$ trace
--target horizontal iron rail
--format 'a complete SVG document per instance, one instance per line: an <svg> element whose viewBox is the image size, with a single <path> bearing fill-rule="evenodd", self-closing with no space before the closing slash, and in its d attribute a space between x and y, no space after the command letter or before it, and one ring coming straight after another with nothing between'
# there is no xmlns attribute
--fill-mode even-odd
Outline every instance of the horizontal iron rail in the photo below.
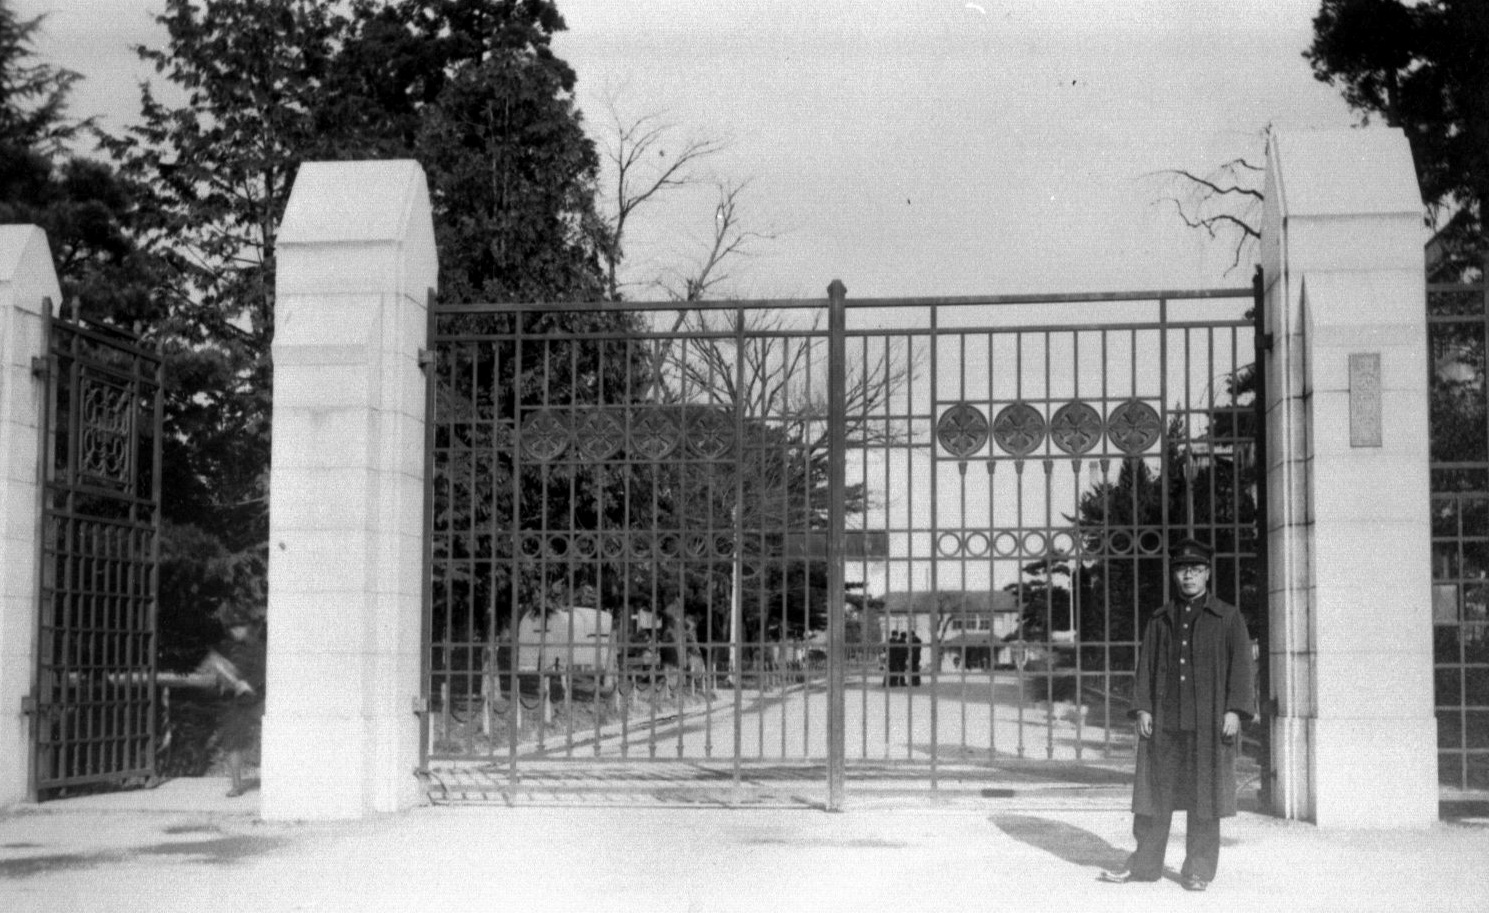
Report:
<svg viewBox="0 0 1489 913"><path fill-rule="evenodd" d="M1122 292L1056 293L922 297L849 298L846 302L850 308L891 308L925 306L962 306L1079 303L1122 303L1165 300L1169 301L1244 298L1253 298L1253 288L1249 287L1182 290L1142 290ZM829 298L701 301L617 301L478 303L457 304L436 302L433 311L442 314L513 312L635 311L672 310L798 309L828 307Z"/></svg>
<svg viewBox="0 0 1489 913"><path fill-rule="evenodd" d="M1021 324L1015 327L980 325L945 327L888 327L854 328L845 330L845 338L880 338L888 336L945 337L985 334L1027 335L1044 333L1157 331L1168 330L1250 329L1254 325L1250 319L1229 321L1203 320L1152 320L1114 321L1086 324L1051 324L1035 325ZM480 333L458 332L436 332L432 338L434 342L531 341L536 339L574 341L582 340L615 341L634 339L692 341L733 341L739 335L731 331L690 332L648 331L636 334L606 331L527 334L515 332ZM805 328L800 330L751 331L748 335L751 339L828 339L829 335L826 330Z"/></svg>

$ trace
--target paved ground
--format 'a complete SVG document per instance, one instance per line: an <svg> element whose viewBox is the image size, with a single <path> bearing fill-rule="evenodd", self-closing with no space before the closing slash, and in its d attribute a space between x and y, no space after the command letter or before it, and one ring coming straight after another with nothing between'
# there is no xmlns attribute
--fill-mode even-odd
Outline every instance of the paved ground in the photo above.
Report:
<svg viewBox="0 0 1489 913"><path fill-rule="evenodd" d="M368 821L334 824L270 824L257 819L257 793L228 801L223 780L174 780L153 791L64 800L0 814L0 910L7 911L353 911L410 910L765 911L942 911L1015 909L1023 911L1284 910L1475 911L1489 909L1489 817L1448 820L1424 831L1333 832L1247 813L1225 823L1221 875L1206 895L1187 894L1172 879L1149 885L1113 886L1096 882L1097 869L1119 863L1130 845L1127 814L1111 802L1063 801L1052 795L861 798L842 814L795 808L726 808L639 801L605 805L545 802L536 794L515 807L430 807ZM1183 842L1176 834L1169 861L1177 866Z"/></svg>

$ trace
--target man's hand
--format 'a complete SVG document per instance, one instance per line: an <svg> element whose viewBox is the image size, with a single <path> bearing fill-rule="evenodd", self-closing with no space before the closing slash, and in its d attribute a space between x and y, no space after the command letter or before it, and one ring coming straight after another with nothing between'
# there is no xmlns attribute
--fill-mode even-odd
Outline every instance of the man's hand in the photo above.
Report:
<svg viewBox="0 0 1489 913"><path fill-rule="evenodd" d="M1227 742L1234 740L1239 733L1240 729L1240 722L1239 715L1235 712L1226 712L1223 719L1222 732L1223 739Z"/></svg>
<svg viewBox="0 0 1489 913"><path fill-rule="evenodd" d="M236 696L251 695L255 693L251 685L247 682L240 679L234 684L234 692Z"/></svg>
<svg viewBox="0 0 1489 913"><path fill-rule="evenodd" d="M1153 719L1151 714L1145 711L1138 711L1137 716L1137 729L1138 733L1141 738L1147 738L1151 737L1153 729ZM1232 716L1229 713L1227 717Z"/></svg>

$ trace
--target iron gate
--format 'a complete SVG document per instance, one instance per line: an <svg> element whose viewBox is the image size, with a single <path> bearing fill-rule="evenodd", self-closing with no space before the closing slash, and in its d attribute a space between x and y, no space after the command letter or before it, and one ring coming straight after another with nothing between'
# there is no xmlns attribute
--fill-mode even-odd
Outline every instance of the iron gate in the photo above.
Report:
<svg viewBox="0 0 1489 913"><path fill-rule="evenodd" d="M618 789L617 778L655 789L644 764L663 761L667 785L790 779L825 784L829 808L840 803L845 780L912 782L937 788L980 782L1022 760L1130 766L1134 745L1126 714L1142 621L1167 597L1169 541L1190 534L1216 547L1215 587L1261 631L1265 582L1259 551L1252 289L1066 296L847 300L836 282L827 299L812 301L431 307L430 493L426 759L444 770L444 789L479 770L501 789L540 779L564 788Z"/></svg>
<svg viewBox="0 0 1489 913"><path fill-rule="evenodd" d="M73 788L146 781L156 774L157 710L154 686L160 493L162 361L127 333L64 315L48 318L48 357L35 365L45 384L42 466L44 471L37 666L33 692L26 708L32 713L34 754L30 790L33 799L46 799Z"/></svg>

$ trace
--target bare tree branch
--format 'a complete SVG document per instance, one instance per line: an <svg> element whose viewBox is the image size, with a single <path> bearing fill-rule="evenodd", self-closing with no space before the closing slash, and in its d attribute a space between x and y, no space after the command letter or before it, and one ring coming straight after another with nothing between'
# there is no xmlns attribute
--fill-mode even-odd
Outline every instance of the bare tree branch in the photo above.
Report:
<svg viewBox="0 0 1489 913"><path fill-rule="evenodd" d="M1243 156L1230 159L1202 175L1180 167L1151 172L1144 177L1160 179L1167 190L1153 205L1171 204L1185 227L1202 231L1212 240L1232 240L1232 258L1227 274L1249 260L1260 238L1260 223L1264 194L1259 184L1265 169ZM1270 124L1257 135L1264 146L1271 129Z"/></svg>
<svg viewBox="0 0 1489 913"><path fill-rule="evenodd" d="M657 112L630 118L621 113L616 92L610 91L606 100L610 122L607 133L600 138L602 153L615 170L615 181L612 191L612 244L604 253L607 271L608 294L612 300L619 300L621 284L618 277L619 264L624 257L625 234L630 219L637 209L654 201L661 194L699 183L705 179L698 173L699 163L728 148L727 140L706 137L685 139L668 150L677 130Z"/></svg>

